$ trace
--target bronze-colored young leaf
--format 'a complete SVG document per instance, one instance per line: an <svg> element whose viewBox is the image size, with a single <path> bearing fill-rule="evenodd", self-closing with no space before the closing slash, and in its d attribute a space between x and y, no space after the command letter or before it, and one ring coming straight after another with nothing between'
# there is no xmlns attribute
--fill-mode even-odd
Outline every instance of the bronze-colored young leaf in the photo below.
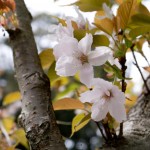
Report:
<svg viewBox="0 0 150 150"><path fill-rule="evenodd" d="M95 25L101 30L106 33L110 35L112 35L113 29L114 29L114 25L113 21L108 18L101 19L96 16L95 18L94 25Z"/></svg>
<svg viewBox="0 0 150 150"><path fill-rule="evenodd" d="M73 134L81 129L86 125L88 124L91 119L91 113L87 114L87 115L84 113L80 114L79 114L74 117L72 123L72 132L71 136L73 136Z"/></svg>
<svg viewBox="0 0 150 150"><path fill-rule="evenodd" d="M131 19L131 18L134 14L139 3L138 4L138 0L129 0L125 1L120 5L118 9L117 16L118 17L120 21L120 25L121 29L125 30L123 29L127 28L128 25Z"/></svg>
<svg viewBox="0 0 150 150"><path fill-rule="evenodd" d="M145 70L149 72L150 74L150 67L143 67L144 69Z"/></svg>
<svg viewBox="0 0 150 150"><path fill-rule="evenodd" d="M42 51L39 55L41 63L43 69L47 69L51 66L55 59L53 54L53 50L51 49L46 49Z"/></svg>
<svg viewBox="0 0 150 150"><path fill-rule="evenodd" d="M0 0L0 12L6 13L4 12L14 11L15 9L15 4L14 0Z"/></svg>
<svg viewBox="0 0 150 150"><path fill-rule="evenodd" d="M5 96L3 101L3 105L8 105L12 103L21 99L21 95L19 91L14 92L10 93Z"/></svg>
<svg viewBox="0 0 150 150"><path fill-rule="evenodd" d="M76 99L70 98L62 98L64 99L57 100L57 101L53 103L54 110L67 110L80 109L84 110L85 109L85 105L82 103L80 103L82 102Z"/></svg>

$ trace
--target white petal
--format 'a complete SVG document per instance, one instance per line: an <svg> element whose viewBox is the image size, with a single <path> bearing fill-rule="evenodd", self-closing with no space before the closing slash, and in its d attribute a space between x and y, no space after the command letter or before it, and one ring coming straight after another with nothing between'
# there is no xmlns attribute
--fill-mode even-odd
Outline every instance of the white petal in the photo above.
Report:
<svg viewBox="0 0 150 150"><path fill-rule="evenodd" d="M59 60L57 59L63 55L71 56L75 50L76 51L78 49L77 44L78 46L78 42L75 38L69 37L64 37L66 38L62 38L64 39L62 40L54 47L53 52L54 55L56 60Z"/></svg>
<svg viewBox="0 0 150 150"><path fill-rule="evenodd" d="M100 121L105 118L108 112L108 105L107 101L106 101L102 99L100 99L99 102L93 104L92 108L91 109L92 112L91 117L92 119L98 122L99 121Z"/></svg>
<svg viewBox="0 0 150 150"><path fill-rule="evenodd" d="M93 42L93 38L91 34L86 34L86 36L79 41L78 47L80 51L86 55L89 51L90 53L92 42Z"/></svg>
<svg viewBox="0 0 150 150"><path fill-rule="evenodd" d="M115 58L115 59L112 57L110 57L109 60L108 60L111 65L116 65L120 70L121 68L121 66L119 62L118 58Z"/></svg>
<svg viewBox="0 0 150 150"><path fill-rule="evenodd" d="M94 76L93 67L89 64L87 63L83 65L81 69L80 67L80 81L84 84L89 88L91 87L92 80Z"/></svg>
<svg viewBox="0 0 150 150"><path fill-rule="evenodd" d="M82 103L88 102L91 103L95 103L100 97L99 91L97 88L96 90L88 91L81 94L80 95L80 99Z"/></svg>
<svg viewBox="0 0 150 150"><path fill-rule="evenodd" d="M117 86L113 85L112 86L111 91L113 96L111 101L112 103L116 102L117 103L124 104L125 102L125 95Z"/></svg>
<svg viewBox="0 0 150 150"><path fill-rule="evenodd" d="M103 52L99 50L94 50L96 51L91 51L88 56L88 59L89 63L93 65L94 66L98 66L102 65L108 60L110 56L110 52Z"/></svg>
<svg viewBox="0 0 150 150"><path fill-rule="evenodd" d="M122 121L126 120L126 113L125 106L121 104L117 103L111 103L113 104L109 105L109 108L108 108L111 115L111 116L115 118L116 120L117 121L121 123Z"/></svg>
<svg viewBox="0 0 150 150"><path fill-rule="evenodd" d="M63 56L61 57L60 57L56 63L56 68L55 68L58 75L63 76L71 76L75 75L76 71L77 73L78 68L78 64L79 64L77 59L76 61L73 57Z"/></svg>
<svg viewBox="0 0 150 150"><path fill-rule="evenodd" d="M92 86L96 87L94 88L99 88L103 91L106 91L111 89L113 85L112 84L112 83L107 81L103 79L98 78L94 78L92 81Z"/></svg>

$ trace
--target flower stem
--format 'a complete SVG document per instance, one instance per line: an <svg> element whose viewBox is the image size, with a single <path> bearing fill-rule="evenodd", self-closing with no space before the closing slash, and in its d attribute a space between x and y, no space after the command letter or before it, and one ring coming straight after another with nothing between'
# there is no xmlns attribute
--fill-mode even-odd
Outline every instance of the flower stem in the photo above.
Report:
<svg viewBox="0 0 150 150"><path fill-rule="evenodd" d="M103 126L106 134L109 141L112 140L112 135L110 131L110 129L108 125L108 123L103 123Z"/></svg>
<svg viewBox="0 0 150 150"><path fill-rule="evenodd" d="M124 57L121 57L119 61L121 65L122 75L123 79L122 80L122 92L124 92L125 94L126 88L125 76L125 72L127 68L125 64L126 62L126 56L122 56ZM118 137L121 138L123 135L123 123L124 122L120 123L120 128Z"/></svg>
<svg viewBox="0 0 150 150"><path fill-rule="evenodd" d="M134 49L134 43L130 48L132 52L133 57L135 61L135 64L137 68L138 69L143 81L148 93L150 92L150 90L146 82L146 80L145 80L141 70L139 66L135 55L134 51L133 47Z"/></svg>
<svg viewBox="0 0 150 150"><path fill-rule="evenodd" d="M96 124L101 133L102 136L105 140L107 143L107 139L104 134L103 131L100 126L98 122L95 121Z"/></svg>

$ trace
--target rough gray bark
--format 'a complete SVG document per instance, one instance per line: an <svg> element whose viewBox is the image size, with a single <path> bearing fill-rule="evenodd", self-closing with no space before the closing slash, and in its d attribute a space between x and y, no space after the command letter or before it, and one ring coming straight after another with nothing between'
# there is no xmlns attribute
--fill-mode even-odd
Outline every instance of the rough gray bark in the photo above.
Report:
<svg viewBox="0 0 150 150"><path fill-rule="evenodd" d="M50 85L49 79L47 77L44 73L41 66L37 51L37 48L35 42L30 24L31 22L31 17L25 5L23 0L15 0L16 4L16 8L17 18L19 22L19 27L15 30L9 30L10 38L10 43L12 47L13 51L14 62L16 74L17 79L22 96L22 110L21 114L20 121L25 130L30 146L32 150L54 150L58 149L60 150L64 150L65 148L60 132L57 126L51 102Z"/></svg>
<svg viewBox="0 0 150 150"><path fill-rule="evenodd" d="M128 118L128 119L124 124L124 138L120 139L117 144L116 147L105 147L101 149L104 150L150 150L150 93L147 94L149 95L142 96L138 99L137 104L133 107L129 113ZM149 86L150 88L150 83Z"/></svg>

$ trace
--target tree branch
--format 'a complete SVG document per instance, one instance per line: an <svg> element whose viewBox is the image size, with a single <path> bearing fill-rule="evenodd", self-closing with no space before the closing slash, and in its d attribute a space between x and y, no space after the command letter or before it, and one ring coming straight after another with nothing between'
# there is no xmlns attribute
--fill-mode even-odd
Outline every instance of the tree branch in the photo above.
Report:
<svg viewBox="0 0 150 150"><path fill-rule="evenodd" d="M57 126L53 109L51 102L50 83L48 77L44 73L41 66L37 51L37 49L32 31L30 23L31 23L31 16L26 7L23 0L15 0L16 6L16 11L17 17L19 24L19 28L14 31L10 30L8 31L10 35L10 41L13 51L14 63L16 74L17 79L21 93L22 97L22 110L20 119L21 123L25 130L30 146L32 150L54 150L58 149L60 150L64 150L65 148L60 132Z"/></svg>

